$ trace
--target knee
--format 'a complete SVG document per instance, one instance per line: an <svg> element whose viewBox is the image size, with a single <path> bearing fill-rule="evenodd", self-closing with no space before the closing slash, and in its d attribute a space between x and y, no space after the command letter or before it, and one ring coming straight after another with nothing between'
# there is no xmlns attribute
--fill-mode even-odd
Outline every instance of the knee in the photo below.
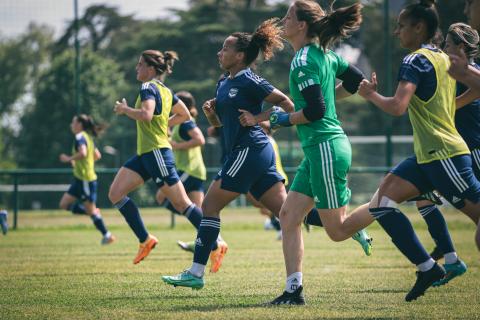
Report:
<svg viewBox="0 0 480 320"><path fill-rule="evenodd" d="M287 208L281 208L279 215L280 223L283 231L287 231L290 230L295 229L301 226L303 219L303 215L299 214L292 210L288 210Z"/></svg>
<svg viewBox="0 0 480 320"><path fill-rule="evenodd" d="M108 195L108 197L111 203L114 205L120 201L123 197L124 196L114 188L110 187Z"/></svg>

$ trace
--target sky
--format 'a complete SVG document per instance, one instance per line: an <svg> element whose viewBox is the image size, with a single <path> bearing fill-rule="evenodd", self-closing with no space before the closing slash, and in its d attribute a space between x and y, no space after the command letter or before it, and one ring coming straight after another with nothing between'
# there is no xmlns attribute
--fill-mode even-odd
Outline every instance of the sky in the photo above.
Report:
<svg viewBox="0 0 480 320"><path fill-rule="evenodd" d="M54 28L56 37L60 35L69 21L73 20L74 14L74 0L0 0L0 34L4 37L14 37L25 30L29 23L33 21L40 24L47 24ZM135 14L135 18L146 19L154 19L160 17L165 17L168 8L186 9L188 6L188 0L154 0L143 2L131 0L78 0L79 16L82 16L86 8L94 4L103 4L118 7L120 14ZM142 6L138 4L149 4Z"/></svg>

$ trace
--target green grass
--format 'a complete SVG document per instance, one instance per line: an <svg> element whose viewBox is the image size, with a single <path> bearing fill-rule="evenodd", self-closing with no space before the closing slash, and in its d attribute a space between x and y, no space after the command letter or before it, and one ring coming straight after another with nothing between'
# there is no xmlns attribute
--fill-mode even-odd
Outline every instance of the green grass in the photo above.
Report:
<svg viewBox="0 0 480 320"><path fill-rule="evenodd" d="M412 303L404 303L404 296L415 281L415 268L394 248L389 239L376 223L368 229L374 239L374 251L372 257L365 257L358 245L352 240L336 243L329 240L322 229L316 228L305 234L304 284L308 306L302 307L266 307L261 305L282 293L285 279L281 243L275 240L275 232L262 230L264 218L254 210L226 209L222 217L222 234L229 244L229 252L219 273L206 276L206 287L201 291L166 286L159 276L178 273L191 264L191 255L178 249L175 243L177 239L189 240L194 238L194 230L185 219L177 216L177 228L169 229L170 215L163 209L142 210L148 230L159 238L160 243L148 258L137 266L131 263L137 249L136 239L119 214L113 210L104 210L105 221L119 241L109 246L100 246L100 236L87 218L54 211L20 212L20 229L0 238L0 319L217 319L346 319L372 318L431 319L472 319L480 317L480 286L479 255L473 243L474 225L461 214L444 209L459 254L470 268L466 274L443 287L430 289L425 296ZM417 231L426 247L431 250L433 243L419 214L407 209Z"/></svg>

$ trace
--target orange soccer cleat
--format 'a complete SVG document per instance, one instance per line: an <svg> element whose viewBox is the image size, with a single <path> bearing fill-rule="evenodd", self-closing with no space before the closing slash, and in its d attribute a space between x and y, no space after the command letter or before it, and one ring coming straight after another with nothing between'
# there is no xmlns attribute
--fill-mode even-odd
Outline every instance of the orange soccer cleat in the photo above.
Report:
<svg viewBox="0 0 480 320"><path fill-rule="evenodd" d="M218 241L218 248L215 250L211 252L210 257L211 263L210 268L210 272L213 273L217 273L220 268L222 264L224 257L226 254L228 250L228 246L226 242L224 241Z"/></svg>
<svg viewBox="0 0 480 320"><path fill-rule="evenodd" d="M147 240L139 245L139 249L137 254L133 261L134 264L137 264L146 258L150 253L153 248L155 248L156 244L158 243L158 239L154 236L149 234Z"/></svg>

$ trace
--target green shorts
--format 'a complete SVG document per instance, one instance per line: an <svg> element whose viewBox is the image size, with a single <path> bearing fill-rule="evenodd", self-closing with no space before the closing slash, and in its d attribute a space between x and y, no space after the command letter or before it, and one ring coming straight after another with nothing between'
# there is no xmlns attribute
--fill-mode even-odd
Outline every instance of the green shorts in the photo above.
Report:
<svg viewBox="0 0 480 320"><path fill-rule="evenodd" d="M351 164L352 155L350 142L346 136L342 136L337 138L319 143L318 145L306 147L303 149L305 156L298 168L290 190L301 193L314 199L316 208L321 209L331 209L343 207L348 204L351 196L351 192L347 184L347 177Z"/></svg>

